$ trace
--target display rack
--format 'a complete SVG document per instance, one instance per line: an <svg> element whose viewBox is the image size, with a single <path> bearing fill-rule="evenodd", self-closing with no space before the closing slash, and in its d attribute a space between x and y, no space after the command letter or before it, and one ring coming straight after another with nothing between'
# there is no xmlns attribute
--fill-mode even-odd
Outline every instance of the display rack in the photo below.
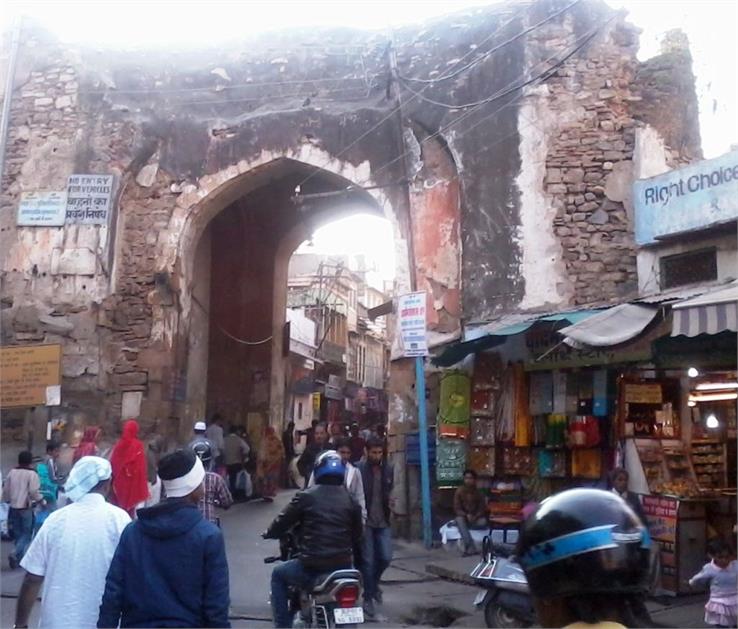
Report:
<svg viewBox="0 0 738 629"><path fill-rule="evenodd" d="M726 449L724 443L713 440L693 440L691 450L691 463L694 470L696 481L699 487L714 489L727 487L726 468Z"/></svg>

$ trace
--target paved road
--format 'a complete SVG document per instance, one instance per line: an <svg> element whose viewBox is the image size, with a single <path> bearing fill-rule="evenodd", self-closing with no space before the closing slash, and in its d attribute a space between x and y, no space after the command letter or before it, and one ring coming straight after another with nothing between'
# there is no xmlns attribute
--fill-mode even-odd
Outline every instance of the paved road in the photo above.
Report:
<svg viewBox="0 0 738 629"><path fill-rule="evenodd" d="M383 586L385 603L381 610L391 626L440 626L433 621L446 614L458 618L453 623L453 627L484 627L483 615L471 606L477 588L440 579L427 573L425 568L428 563L441 561L450 565L457 561L455 554L440 550L428 552L417 545L396 542L393 566L385 573ZM229 563L231 591L231 611L233 626L250 628L270 626L271 617L268 596L271 566L263 564L263 558L278 553L277 542L262 540L260 536L270 522L291 497L293 492L282 492L272 504L258 501L234 505L230 510L220 515L225 536ZM667 605L650 604L654 620L667 627L706 627L702 619L705 595L676 600ZM9 571L6 558L13 544L5 541L2 545L2 597L0 601L0 627L13 627L15 601L23 574L22 570ZM38 612L37 605L30 625L35 626Z"/></svg>

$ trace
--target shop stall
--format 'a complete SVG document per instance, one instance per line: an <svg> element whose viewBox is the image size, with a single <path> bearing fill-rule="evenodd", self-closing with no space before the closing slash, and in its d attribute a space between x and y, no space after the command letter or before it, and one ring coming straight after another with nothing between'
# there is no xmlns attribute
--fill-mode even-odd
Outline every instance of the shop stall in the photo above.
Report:
<svg viewBox="0 0 738 629"><path fill-rule="evenodd" d="M735 371L703 372L693 368L668 373L674 377L656 377L654 370L649 377L623 376L619 381L620 430L625 441L626 461L637 492L642 494L643 507L654 539L659 543L661 572L660 586L664 593L677 595L692 592L688 581L706 561L707 540L717 536L731 540L735 521L735 459L734 453L736 434L735 402L738 384Z"/></svg>

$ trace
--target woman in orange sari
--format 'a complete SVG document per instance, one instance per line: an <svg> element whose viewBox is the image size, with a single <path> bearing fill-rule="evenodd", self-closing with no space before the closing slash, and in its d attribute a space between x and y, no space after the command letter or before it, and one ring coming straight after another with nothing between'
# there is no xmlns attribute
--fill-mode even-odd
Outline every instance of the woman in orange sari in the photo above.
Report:
<svg viewBox="0 0 738 629"><path fill-rule="evenodd" d="M281 440L277 435L275 429L268 425L264 430L264 434L259 449L257 463L257 475L260 485L262 498L266 501L272 501L276 493L278 483L285 456L284 447Z"/></svg>
<svg viewBox="0 0 738 629"><path fill-rule="evenodd" d="M124 424L121 438L114 446L110 459L113 477L112 484L112 502L129 513L130 517L135 517L135 511L137 506L141 505L149 496L147 480L147 464L143 444L138 438L139 427L137 421L130 419Z"/></svg>

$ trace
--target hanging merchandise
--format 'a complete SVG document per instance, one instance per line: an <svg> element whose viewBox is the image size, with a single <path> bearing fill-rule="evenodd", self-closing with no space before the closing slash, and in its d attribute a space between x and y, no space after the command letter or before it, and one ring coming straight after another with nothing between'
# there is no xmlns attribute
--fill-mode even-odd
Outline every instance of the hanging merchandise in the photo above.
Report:
<svg viewBox="0 0 738 629"><path fill-rule="evenodd" d="M553 412L553 374L550 372L534 372L529 375L529 410L532 415L543 415Z"/></svg>
<svg viewBox="0 0 738 629"><path fill-rule="evenodd" d="M566 443L567 415L563 414L558 413L549 415L547 420L546 439L545 441L546 447L553 448L564 447Z"/></svg>
<svg viewBox="0 0 738 629"><path fill-rule="evenodd" d="M514 379L515 403L515 431L514 442L516 446L521 447L531 446L532 441L532 425L529 409L529 399L527 381L527 376L522 363L518 363L513 367Z"/></svg>
<svg viewBox="0 0 738 629"><path fill-rule="evenodd" d="M496 409L495 419L497 440L501 442L508 442L513 440L515 428L514 419L514 378L511 370L507 368L504 372L502 390L499 403Z"/></svg>
<svg viewBox="0 0 738 629"><path fill-rule="evenodd" d="M469 433L470 407L470 380L468 376L460 372L451 372L442 377L440 387L440 404L438 420L438 427L439 435L445 437L455 437L466 438Z"/></svg>
<svg viewBox="0 0 738 629"><path fill-rule="evenodd" d="M462 482L464 469L466 468L466 456L467 450L465 441L460 439L438 439L436 447L436 476L439 484L458 484Z"/></svg>
<svg viewBox="0 0 738 629"><path fill-rule="evenodd" d="M471 420L470 444L477 446L492 446L495 444L494 425L494 421L485 417L473 417Z"/></svg>
<svg viewBox="0 0 738 629"><path fill-rule="evenodd" d="M543 478L561 478L566 476L566 452L562 450L553 451L551 450L540 450L538 453L538 468L539 476Z"/></svg>
<svg viewBox="0 0 738 629"><path fill-rule="evenodd" d="M503 469L505 474L527 476L535 474L536 460L533 456L532 448L508 447L504 447L502 451L503 461Z"/></svg>
<svg viewBox="0 0 738 629"><path fill-rule="evenodd" d="M606 417L608 413L607 386L607 370L598 370L593 373L593 405L592 414L598 417Z"/></svg>
<svg viewBox="0 0 738 629"><path fill-rule="evenodd" d="M593 479L599 479L601 476L601 453L599 449L587 449L581 448L572 450L571 455L571 470L572 476L576 478Z"/></svg>
<svg viewBox="0 0 738 629"><path fill-rule="evenodd" d="M579 415L573 418L569 426L569 445L574 448L591 448L599 445L600 437L599 423L597 419L590 415Z"/></svg>
<svg viewBox="0 0 738 629"><path fill-rule="evenodd" d="M490 477L494 475L495 469L495 449L487 447L471 447L469 453L469 467L475 471L478 475Z"/></svg>
<svg viewBox="0 0 738 629"><path fill-rule="evenodd" d="M489 390L476 390L472 392L471 405L471 413L476 416L481 416L492 417L494 406L494 399L493 392Z"/></svg>

